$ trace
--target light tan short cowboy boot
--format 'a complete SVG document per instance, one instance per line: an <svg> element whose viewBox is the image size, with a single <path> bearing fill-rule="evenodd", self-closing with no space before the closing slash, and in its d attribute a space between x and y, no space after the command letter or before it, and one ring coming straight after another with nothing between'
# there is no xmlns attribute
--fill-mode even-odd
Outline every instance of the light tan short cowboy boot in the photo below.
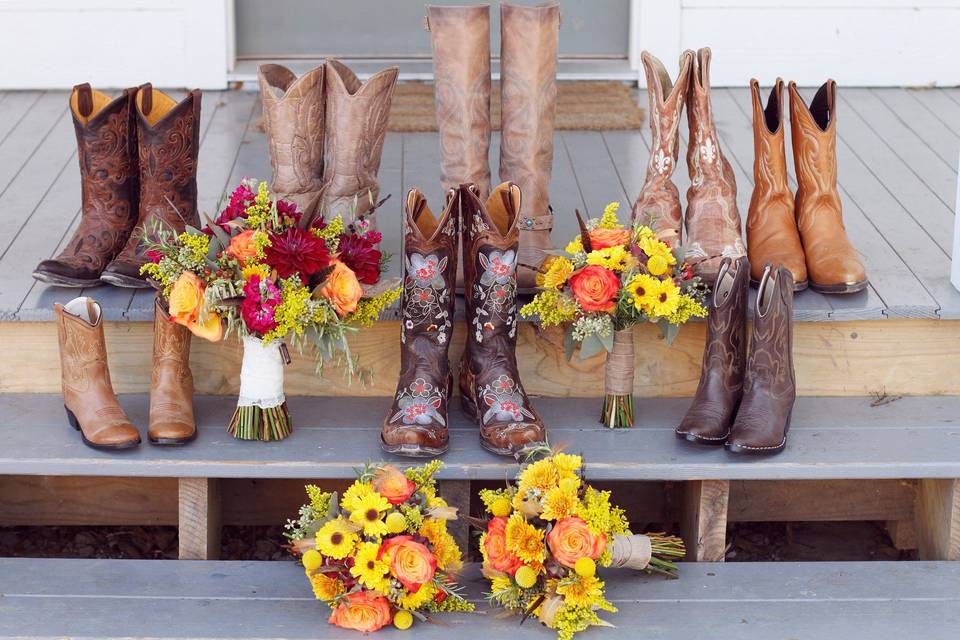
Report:
<svg viewBox="0 0 960 640"><path fill-rule="evenodd" d="M687 252L685 257L696 273L709 283L716 280L721 262L726 256L733 260L748 255L741 236L741 222L736 202L736 184L732 168L720 149L712 111L709 74L711 55L710 48L702 48L694 55L687 106L689 133L687 160L691 184L687 193L687 210L685 219Z"/></svg>
<svg viewBox="0 0 960 640"><path fill-rule="evenodd" d="M194 439L197 434L193 410L193 380L189 362L191 334L187 328L172 321L158 297L155 303L153 358L153 367L150 394L149 439L152 444L169 445L184 444Z"/></svg>
<svg viewBox="0 0 960 640"><path fill-rule="evenodd" d="M560 13L559 5L553 2L536 6L501 4L501 112L500 179L518 184L524 196L523 214L519 222L520 242L517 276L519 290L526 292L536 288L536 274L552 247L550 235L553 225L553 215L549 194L553 157L553 137L557 92L556 76Z"/></svg>
<svg viewBox="0 0 960 640"><path fill-rule="evenodd" d="M78 297L63 305L58 303L54 305L58 331L63 397L69 423L80 432L83 442L93 448L108 450L125 449L137 446L140 442L139 432L130 422L118 401L111 384L104 338L102 310L99 304L90 297Z"/></svg>
<svg viewBox="0 0 960 640"><path fill-rule="evenodd" d="M291 201L309 222L319 213L323 170L325 104L324 99L324 65L319 66L298 77L287 68L276 64L260 65L258 74L264 123L272 169L271 191L275 198Z"/></svg>
<svg viewBox="0 0 960 640"><path fill-rule="evenodd" d="M679 192L672 179L679 153L679 131L682 114L687 97L694 52L687 50L680 56L680 69L675 83L671 82L669 75L661 61L645 51L640 55L646 77L649 106L649 119L652 136L652 144L644 184L633 206L632 215L633 222L650 226L659 239L675 247L680 243L682 214Z"/></svg>

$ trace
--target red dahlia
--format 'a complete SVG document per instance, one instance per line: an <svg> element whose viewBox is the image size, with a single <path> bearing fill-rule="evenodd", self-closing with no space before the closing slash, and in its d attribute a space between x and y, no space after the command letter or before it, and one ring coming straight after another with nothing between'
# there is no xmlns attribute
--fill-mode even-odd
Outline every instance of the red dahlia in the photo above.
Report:
<svg viewBox="0 0 960 640"><path fill-rule="evenodd" d="M330 264L330 257L329 252L323 240L304 230L294 226L279 234L270 234L270 245L265 248L265 260L268 265L277 270L279 277L286 278L296 273L300 274L304 279L326 267Z"/></svg>
<svg viewBox="0 0 960 640"><path fill-rule="evenodd" d="M358 280L363 284L372 285L378 282L380 275L381 253L369 239L352 234L340 236L338 248L338 258L354 272Z"/></svg>

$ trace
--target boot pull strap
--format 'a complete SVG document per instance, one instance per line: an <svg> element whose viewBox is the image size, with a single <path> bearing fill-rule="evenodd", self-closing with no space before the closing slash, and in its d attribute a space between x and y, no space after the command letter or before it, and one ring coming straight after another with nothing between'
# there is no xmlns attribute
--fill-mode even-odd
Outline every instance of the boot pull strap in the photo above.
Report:
<svg viewBox="0 0 960 640"><path fill-rule="evenodd" d="M141 95L140 106L141 113L148 116L152 109L152 84L148 82L140 86L139 90Z"/></svg>
<svg viewBox="0 0 960 640"><path fill-rule="evenodd" d="M79 115L85 118L89 117L92 113L93 107L92 89L90 83L83 83L73 87L77 94L77 108Z"/></svg>
<svg viewBox="0 0 960 640"><path fill-rule="evenodd" d="M431 29L429 20L429 16L424 16L423 21L424 30L430 33Z"/></svg>

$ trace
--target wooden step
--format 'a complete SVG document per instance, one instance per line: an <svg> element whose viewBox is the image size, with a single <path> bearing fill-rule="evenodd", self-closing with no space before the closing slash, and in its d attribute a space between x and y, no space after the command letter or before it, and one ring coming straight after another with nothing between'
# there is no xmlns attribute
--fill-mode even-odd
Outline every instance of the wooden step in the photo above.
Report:
<svg viewBox="0 0 960 640"><path fill-rule="evenodd" d="M605 571L608 596L620 612L601 615L616 627L588 630L577 638L672 640L695 638L736 638L743 640L782 638L814 638L954 640L960 624L960 564L936 562L852 562L848 563L780 563L682 564L679 579L670 581L629 571ZM112 560L0 559L0 638L255 638L259 640L286 638L346 640L360 635L327 625L328 607L313 598L300 567L292 562L203 562ZM419 624L405 634L386 627L376 637L387 639L414 636L426 640L446 638L502 637L544 640L554 635L533 621L520 626L516 617L503 617L488 609L484 596L487 586L474 565L466 567L462 577L468 598L477 604L478 614L443 614L440 625Z"/></svg>

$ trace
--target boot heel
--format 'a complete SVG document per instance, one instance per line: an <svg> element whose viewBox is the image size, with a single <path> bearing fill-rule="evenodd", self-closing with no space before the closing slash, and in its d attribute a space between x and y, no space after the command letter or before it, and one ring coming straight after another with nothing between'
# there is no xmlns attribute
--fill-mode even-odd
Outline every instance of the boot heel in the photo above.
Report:
<svg viewBox="0 0 960 640"><path fill-rule="evenodd" d="M81 430L79 422L76 417L74 413L68 408L64 406L67 416L68 422L75 430L79 431Z"/></svg>

